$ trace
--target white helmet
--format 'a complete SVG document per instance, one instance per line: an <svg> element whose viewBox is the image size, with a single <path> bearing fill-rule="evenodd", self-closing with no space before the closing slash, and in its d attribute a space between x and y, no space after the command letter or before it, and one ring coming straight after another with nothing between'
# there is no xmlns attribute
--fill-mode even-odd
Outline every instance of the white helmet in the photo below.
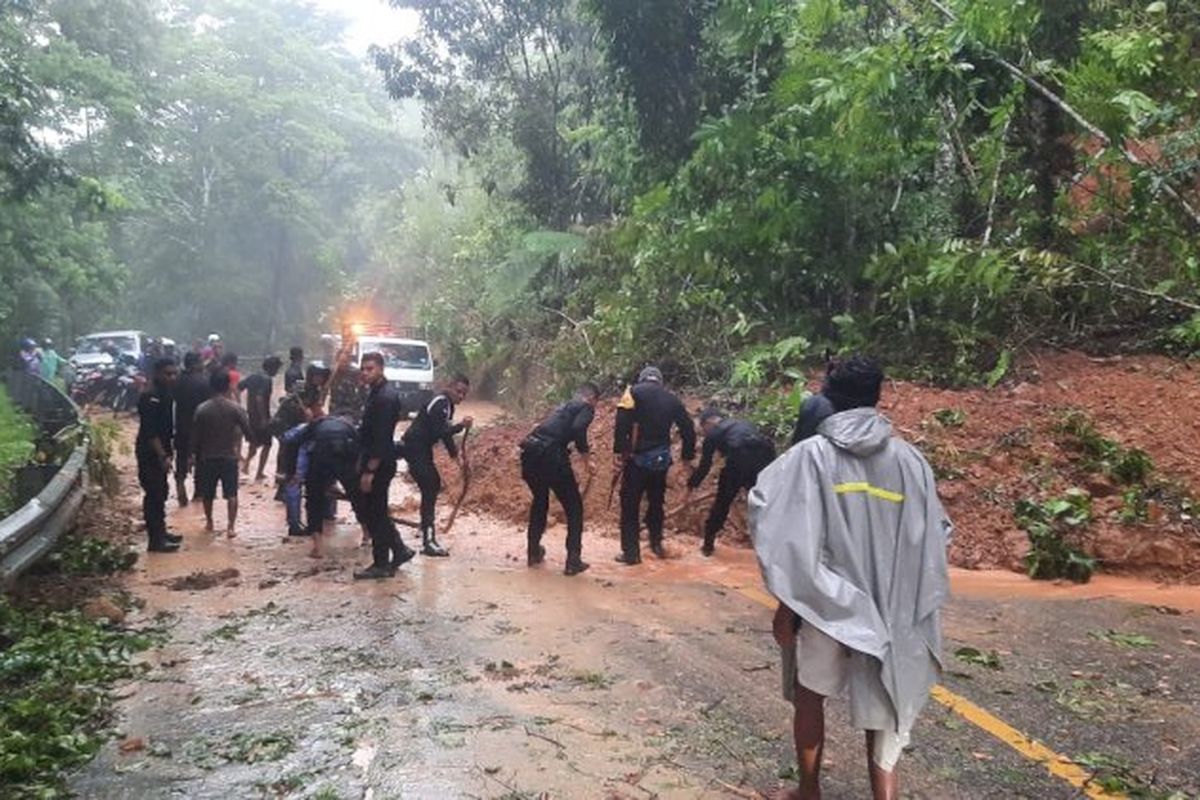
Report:
<svg viewBox="0 0 1200 800"><path fill-rule="evenodd" d="M214 332L208 335L207 340L207 344L211 345L221 341L221 336Z"/></svg>

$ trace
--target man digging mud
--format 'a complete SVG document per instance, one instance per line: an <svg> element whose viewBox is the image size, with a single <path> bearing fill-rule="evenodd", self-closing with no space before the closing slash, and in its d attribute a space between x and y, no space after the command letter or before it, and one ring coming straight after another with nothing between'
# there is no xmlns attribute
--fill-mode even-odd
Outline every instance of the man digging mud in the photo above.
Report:
<svg viewBox="0 0 1200 800"><path fill-rule="evenodd" d="M704 526L702 554L708 558L714 554L716 537L726 522L731 506L742 489L752 490L761 471L775 459L775 445L752 424L743 420L727 418L716 408L707 408L700 414L700 426L704 435L704 441L700 463L687 482L688 502L691 494L704 480L711 469L715 453L720 452L724 459L724 466L718 480L716 496Z"/></svg>
<svg viewBox="0 0 1200 800"><path fill-rule="evenodd" d="M433 448L440 440L452 459L459 460L459 450L453 436L473 427L473 419L467 416L460 424L453 424L455 406L465 400L470 386L470 380L465 375L457 375L429 403L422 407L402 438L402 448L409 471L421 492L420 522L422 537L422 554L432 557L444 557L450 554L437 542L435 524L436 500L442 486L441 477L434 462Z"/></svg>
<svg viewBox="0 0 1200 800"><path fill-rule="evenodd" d="M883 379L882 369L872 360L856 356L833 367L823 392L836 412L819 424L818 435L795 446L763 471L750 495L750 520L755 549L767 588L780 602L774 621L774 635L782 649L785 696L794 703L794 737L800 771L800 785L786 794L787 800L812 800L821 796L819 780L824 739L824 698L847 695L852 725L866 731L870 783L875 800L898 797L896 764L940 670L940 608L948 594L946 547L951 526L939 501L931 468L915 448L893 436L890 422L876 411Z"/></svg>
<svg viewBox="0 0 1200 800"><path fill-rule="evenodd" d="M652 552L659 558L666 558L666 552L663 546L664 508L668 471L671 465L671 425L678 429L682 439L682 459L690 463L695 457L695 431L693 422L679 398L663 387L663 375L657 367L648 366L640 372L637 384L628 389L618 404L614 437L614 469L619 477L621 506L620 523L622 552L615 558L620 564L633 565L640 563L639 515L643 496L647 499L646 523Z"/></svg>
<svg viewBox="0 0 1200 800"><path fill-rule="evenodd" d="M567 522L565 575L571 576L581 573L590 566L581 559L584 506L570 458L569 447L573 442L577 454L585 457L589 474L594 474L595 470L587 437L589 427L594 419L600 390L594 384L588 383L579 388L574 399L560 406L522 442L520 460L522 476L532 493L527 539L527 564L532 567L542 563L546 552L541 542L546 527L550 492L554 493L563 507Z"/></svg>

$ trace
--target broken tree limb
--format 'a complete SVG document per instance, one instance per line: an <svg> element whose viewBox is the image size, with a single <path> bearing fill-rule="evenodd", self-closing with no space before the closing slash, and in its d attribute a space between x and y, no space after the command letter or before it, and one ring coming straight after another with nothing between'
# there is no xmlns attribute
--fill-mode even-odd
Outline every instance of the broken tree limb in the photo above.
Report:
<svg viewBox="0 0 1200 800"><path fill-rule="evenodd" d="M697 496L686 499L681 503L667 512L666 518L673 518L691 506L713 499L716 493L713 491Z"/></svg>

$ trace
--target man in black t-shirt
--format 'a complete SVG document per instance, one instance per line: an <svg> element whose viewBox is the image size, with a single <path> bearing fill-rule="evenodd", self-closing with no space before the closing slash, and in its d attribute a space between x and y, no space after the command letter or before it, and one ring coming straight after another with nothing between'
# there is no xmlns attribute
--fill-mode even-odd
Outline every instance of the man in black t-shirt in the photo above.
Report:
<svg viewBox="0 0 1200 800"><path fill-rule="evenodd" d="M459 424L453 424L455 406L465 400L471 383L465 375L456 375L443 391L434 396L420 411L403 436L403 450L410 474L419 487L421 495L420 520L423 541L422 554L433 557L443 557L449 555L437 540L435 526L436 501L442 485L441 478L434 461L433 448L439 441L443 444L452 459L459 459L459 451L453 436L473 426L473 418L467 417Z"/></svg>
<svg viewBox="0 0 1200 800"><path fill-rule="evenodd" d="M272 443L270 428L271 417L270 404L274 379L283 364L277 356L269 356L262 362L262 371L242 379L238 385L238 391L247 393L244 405L248 414L252 434L248 440L249 450L242 464L243 475L247 473L256 453L260 454L255 480L260 481L264 480L265 465L269 457Z"/></svg>
<svg viewBox="0 0 1200 800"><path fill-rule="evenodd" d="M615 560L628 566L640 563L640 509L643 496L647 501L645 520L652 552L659 558L666 558L663 537L665 516L664 507L668 470L672 463L671 432L673 427L678 430L682 441L681 456L686 463L695 458L695 427L682 402L663 386L663 375L657 367L649 366L641 371L638 382L627 390L618 404L614 437L614 475L620 483L622 552Z"/></svg>
<svg viewBox="0 0 1200 800"><path fill-rule="evenodd" d="M726 417L715 408L707 408L700 415L700 426L704 434L704 443L700 463L687 482L689 500L692 492L704 481L712 467L715 454L720 453L724 459L724 466L719 478L715 499L705 523L702 554L707 557L712 556L715 546L715 538L724 525L731 507L741 490L752 490L759 474L775 459L775 445L750 422Z"/></svg>
<svg viewBox="0 0 1200 800"><path fill-rule="evenodd" d="M140 396L138 404L139 424L135 447L139 483L143 491L143 514L148 537L148 551L153 552L176 552L182 539L167 532L165 506L169 489L168 476L171 468L174 427L174 405L172 397L172 388L178 376L178 368L173 358L160 358L153 366L153 386Z"/></svg>
<svg viewBox="0 0 1200 800"><path fill-rule="evenodd" d="M175 422L174 445L176 461L175 476L178 503L182 507L188 504L186 478L189 472L189 464L191 452L191 431L196 408L211 397L210 379L204 371L201 356L196 352L188 352L184 358L184 370L174 388L175 408Z"/></svg>
<svg viewBox="0 0 1200 800"><path fill-rule="evenodd" d="M522 476L532 492L532 499L527 537L527 564L532 567L543 562L546 553L541 541L546 527L550 492L554 493L563 507L567 521L565 575L576 575L586 570L589 565L582 561L583 502L572 466L568 447L573 444L577 453L587 458L589 473L595 473L587 436L589 427L594 419L599 392L595 385L588 383L580 387L574 399L560 406L522 442L520 459Z"/></svg>

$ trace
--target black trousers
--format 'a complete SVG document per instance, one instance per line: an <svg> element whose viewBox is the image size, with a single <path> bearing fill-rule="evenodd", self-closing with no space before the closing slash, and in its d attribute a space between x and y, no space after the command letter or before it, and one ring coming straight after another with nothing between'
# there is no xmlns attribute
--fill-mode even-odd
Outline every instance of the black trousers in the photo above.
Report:
<svg viewBox="0 0 1200 800"><path fill-rule="evenodd" d="M175 460L175 480L178 487L182 487L186 482L186 478L189 472L188 465L192 452L190 431L186 432L181 432L177 430L174 438ZM193 496L196 492L195 478L193 474Z"/></svg>
<svg viewBox="0 0 1200 800"><path fill-rule="evenodd" d="M529 549L532 553L539 547L547 525L550 492L552 491L563 507L567 522L566 550L569 560L579 560L581 556L583 523L583 502L576 478L570 464L569 456L565 450L551 450L540 453L524 451L521 457L522 476L532 492L532 498L527 536Z"/></svg>
<svg viewBox="0 0 1200 800"><path fill-rule="evenodd" d="M405 451L405 457L408 464L410 474L419 487L421 495L420 522L422 528L433 528L435 523L436 501L442 486L441 478L434 462L432 450L416 450L411 448Z"/></svg>
<svg viewBox="0 0 1200 800"><path fill-rule="evenodd" d="M663 539L664 515L664 504L667 485L667 471L657 472L646 470L631 462L625 468L620 492L621 506L621 541L623 553L631 558L640 556L639 515L643 495L647 500L645 522L649 535L649 540L652 547L660 546Z"/></svg>
<svg viewBox="0 0 1200 800"><path fill-rule="evenodd" d="M396 473L396 462L390 459L381 461L375 473L371 492L367 494L356 493L358 500L356 512L360 521L370 535L372 543L373 564L378 567L385 567L394 562L398 562L407 549L403 543L389 512L388 501L389 490Z"/></svg>
<svg viewBox="0 0 1200 800"><path fill-rule="evenodd" d="M359 488L356 456L352 454L339 455L329 454L319 454L314 451L309 461L307 473L305 477L305 508L307 519L307 529L310 533L320 534L332 501L328 495L329 490L335 483L340 485L357 512L359 508Z"/></svg>
<svg viewBox="0 0 1200 800"><path fill-rule="evenodd" d="M774 447L764 446L731 458L723 468L718 480L716 496L706 521L704 529L704 537L705 545L710 547L714 544L716 535L724 526L733 503L742 489L750 490L754 487L759 473L775 459Z"/></svg>
<svg viewBox="0 0 1200 800"><path fill-rule="evenodd" d="M153 454L143 456L139 454L137 461L139 483L143 491L143 516L150 544L165 544L167 531L165 507L169 493L168 474Z"/></svg>

